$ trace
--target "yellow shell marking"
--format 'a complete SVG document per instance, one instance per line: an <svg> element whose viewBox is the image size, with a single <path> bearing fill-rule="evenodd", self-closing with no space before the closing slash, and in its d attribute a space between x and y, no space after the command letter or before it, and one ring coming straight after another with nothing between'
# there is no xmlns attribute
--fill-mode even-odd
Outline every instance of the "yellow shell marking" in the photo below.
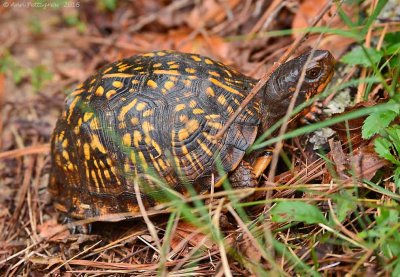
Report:
<svg viewBox="0 0 400 277"><path fill-rule="evenodd" d="M112 90L114 89L107 91L106 96L107 99L109 99L114 95L116 94L116 90Z"/></svg>
<svg viewBox="0 0 400 277"><path fill-rule="evenodd" d="M66 138L64 141L63 139L62 146L64 148L66 148L68 145L68 141Z"/></svg>
<svg viewBox="0 0 400 277"><path fill-rule="evenodd" d="M154 89L158 87L157 83L156 82L152 80L148 80L147 83L148 86Z"/></svg>
<svg viewBox="0 0 400 277"><path fill-rule="evenodd" d="M154 130L154 126L151 125L148 121L144 121L143 123L142 121L142 128L144 132L144 133L148 134L150 131Z"/></svg>
<svg viewBox="0 0 400 277"><path fill-rule="evenodd" d="M83 117L83 121L86 122L92 118L93 117L93 113L91 112L85 112Z"/></svg>
<svg viewBox="0 0 400 277"><path fill-rule="evenodd" d="M107 152L105 148L104 147L104 146L100 141L98 136L96 135L92 135L91 146L93 149L97 149L96 148L101 152L105 154Z"/></svg>
<svg viewBox="0 0 400 277"><path fill-rule="evenodd" d="M179 68L179 64L173 64L168 67L171 69L175 69Z"/></svg>
<svg viewBox="0 0 400 277"><path fill-rule="evenodd" d="M133 66L131 65L127 65L129 64L122 66L119 67L118 71L121 72L125 71L126 70L131 67Z"/></svg>
<svg viewBox="0 0 400 277"><path fill-rule="evenodd" d="M104 74L112 70L114 68L112 66L103 71L103 75Z"/></svg>
<svg viewBox="0 0 400 277"><path fill-rule="evenodd" d="M146 170L148 169L148 166L145 158L142 152L138 152L139 160L140 158L140 163L145 171Z"/></svg>
<svg viewBox="0 0 400 277"><path fill-rule="evenodd" d="M195 100L190 100L189 105L190 108L194 108L196 105L197 104Z"/></svg>
<svg viewBox="0 0 400 277"><path fill-rule="evenodd" d="M132 107L136 104L137 100L137 98L136 98L127 105L122 107L119 115L118 116L118 120L120 121L124 121L125 116L128 111L132 109Z"/></svg>
<svg viewBox="0 0 400 277"><path fill-rule="evenodd" d="M199 62L201 61L201 58L197 56L193 55L191 57L194 61Z"/></svg>
<svg viewBox="0 0 400 277"><path fill-rule="evenodd" d="M214 63L209 59L207 57L204 61L205 63L210 65Z"/></svg>
<svg viewBox="0 0 400 277"><path fill-rule="evenodd" d="M205 111L199 108L195 108L197 109L193 109L193 114L197 114L195 115L199 114L203 114L204 112Z"/></svg>
<svg viewBox="0 0 400 277"><path fill-rule="evenodd" d="M184 145L181 146L182 154L184 154L185 155L189 153L187 147Z"/></svg>
<svg viewBox="0 0 400 277"><path fill-rule="evenodd" d="M147 117L153 115L154 114L154 110L153 109L149 109L144 112L143 113L143 117Z"/></svg>
<svg viewBox="0 0 400 277"><path fill-rule="evenodd" d="M133 133L133 142L134 146L138 148L139 147L139 143L142 139L142 137L141 133L137 130L136 129Z"/></svg>
<svg viewBox="0 0 400 277"><path fill-rule="evenodd" d="M164 161L160 158L159 160L158 158L158 163L160 167L161 167L163 171L166 171L168 167L167 166Z"/></svg>
<svg viewBox="0 0 400 277"><path fill-rule="evenodd" d="M122 139L124 144L124 145L129 146L131 146L131 142L132 138L131 139L131 134L127 133L125 134L124 134Z"/></svg>
<svg viewBox="0 0 400 277"><path fill-rule="evenodd" d="M172 89L175 85L175 83L171 81L166 81L164 84L164 88L168 90Z"/></svg>
<svg viewBox="0 0 400 277"><path fill-rule="evenodd" d="M132 117L131 120L132 125L135 126L139 124L139 119L136 117Z"/></svg>
<svg viewBox="0 0 400 277"><path fill-rule="evenodd" d="M86 160L90 160L90 147L88 143L86 143L83 145L84 155Z"/></svg>
<svg viewBox="0 0 400 277"><path fill-rule="evenodd" d="M85 89L78 89L76 90L72 93L71 92L71 96L76 96L82 94L83 91L84 93Z"/></svg>
<svg viewBox="0 0 400 277"><path fill-rule="evenodd" d="M186 127L178 131L178 140L181 141L187 138L194 132L199 128L199 124L197 120L193 119L191 119L186 123Z"/></svg>
<svg viewBox="0 0 400 277"><path fill-rule="evenodd" d="M146 53L142 55L145 57L154 57L155 55L155 53L154 53L150 52L152 53Z"/></svg>
<svg viewBox="0 0 400 277"><path fill-rule="evenodd" d="M102 77L102 79L111 78L131 78L135 76L133 74L121 73L111 73L109 74L104 74ZM114 84L112 85L116 87L118 87L114 85ZM120 81L115 81L118 82Z"/></svg>
<svg viewBox="0 0 400 277"><path fill-rule="evenodd" d="M191 73L192 74L196 72L197 71L193 68L185 68L185 70L187 73Z"/></svg>
<svg viewBox="0 0 400 277"><path fill-rule="evenodd" d="M211 120L215 119L220 118L220 115L218 114L208 114L210 115L206 115L205 117L207 120Z"/></svg>
<svg viewBox="0 0 400 277"><path fill-rule="evenodd" d="M141 111L147 106L146 103L142 102L141 102L136 105L136 109L137 111Z"/></svg>
<svg viewBox="0 0 400 277"><path fill-rule="evenodd" d="M96 89L95 94L97 96L102 96L104 92L104 88L101 86L100 86Z"/></svg>
<svg viewBox="0 0 400 277"><path fill-rule="evenodd" d="M112 86L113 86L117 88L121 88L123 85L123 83L119 81L114 81L112 82Z"/></svg>
<svg viewBox="0 0 400 277"><path fill-rule="evenodd" d="M221 129L222 128L222 124L219 122L217 122L207 121L207 125L208 125L213 128L217 129Z"/></svg>
<svg viewBox="0 0 400 277"><path fill-rule="evenodd" d="M69 155L67 151L65 150L62 151L62 155L68 162L69 160Z"/></svg>
<svg viewBox="0 0 400 277"><path fill-rule="evenodd" d="M81 98L82 97L79 96L75 97L73 101L71 103L69 107L68 113L68 117L67 119L68 123L72 123L70 122L70 118L72 115L73 110L74 110L77 103Z"/></svg>
<svg viewBox="0 0 400 277"><path fill-rule="evenodd" d="M104 170L103 173L105 177L107 180L111 180L110 172L108 170Z"/></svg>
<svg viewBox="0 0 400 277"><path fill-rule="evenodd" d="M218 102L222 105L226 105L226 100L225 96L221 94L217 99Z"/></svg>
<svg viewBox="0 0 400 277"><path fill-rule="evenodd" d="M211 87L207 87L206 92L206 94L212 97L216 96L215 95L215 92L214 91Z"/></svg>
<svg viewBox="0 0 400 277"><path fill-rule="evenodd" d="M176 70L163 70L159 69L161 70L154 70L153 73L154 74L171 75L175 75L177 76L182 75Z"/></svg>
<svg viewBox="0 0 400 277"><path fill-rule="evenodd" d="M201 141L202 140L197 139L196 141L200 146L206 153L208 156L212 157L213 155L212 151L210 150L206 144Z"/></svg>
<svg viewBox="0 0 400 277"><path fill-rule="evenodd" d="M157 68L162 66L162 63L157 63L152 66L155 68Z"/></svg>
<svg viewBox="0 0 400 277"><path fill-rule="evenodd" d="M243 94L236 90L222 83L214 78L209 78L210 81L217 86L223 88L223 89L232 93L236 95L242 96L243 98Z"/></svg>
<svg viewBox="0 0 400 277"><path fill-rule="evenodd" d="M132 80L132 84L136 85L140 83L140 81L138 80Z"/></svg>
<svg viewBox="0 0 400 277"><path fill-rule="evenodd" d="M214 71L210 71L208 72L211 76L212 75L216 77L220 77L220 74Z"/></svg>
<svg viewBox="0 0 400 277"><path fill-rule="evenodd" d="M177 112L182 110L185 109L186 105L185 107L185 104L178 104L177 106L176 104L175 111L177 111Z"/></svg>

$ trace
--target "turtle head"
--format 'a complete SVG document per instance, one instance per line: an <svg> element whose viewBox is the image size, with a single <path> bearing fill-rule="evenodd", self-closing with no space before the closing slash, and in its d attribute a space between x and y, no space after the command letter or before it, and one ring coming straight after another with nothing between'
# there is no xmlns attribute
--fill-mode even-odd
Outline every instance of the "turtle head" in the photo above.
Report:
<svg viewBox="0 0 400 277"><path fill-rule="evenodd" d="M303 54L281 65L271 76L265 87L262 97L261 104L262 108L263 124L264 129L269 127L286 114L288 108L292 98L295 93L303 71L304 71L304 78L300 86L298 95L296 99L296 105L303 103L315 95L322 92L330 81L332 77L334 68L335 60L329 51L323 50L315 50L311 58L309 52Z"/></svg>

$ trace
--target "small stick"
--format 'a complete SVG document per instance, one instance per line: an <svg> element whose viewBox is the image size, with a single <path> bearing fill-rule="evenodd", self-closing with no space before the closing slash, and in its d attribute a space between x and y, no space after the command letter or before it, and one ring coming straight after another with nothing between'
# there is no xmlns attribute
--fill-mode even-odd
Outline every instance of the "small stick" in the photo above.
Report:
<svg viewBox="0 0 400 277"><path fill-rule="evenodd" d="M291 46L282 56L268 71L259 81L254 87L235 112L228 120L221 130L214 136L214 139L220 139L230 126L236 118L260 90L267 82L270 78L273 72L291 56L303 41L307 39L310 31L308 30L301 36L296 39ZM315 27L316 25L322 18L331 7L332 5L332 1L329 1L314 20L310 26L311 27Z"/></svg>

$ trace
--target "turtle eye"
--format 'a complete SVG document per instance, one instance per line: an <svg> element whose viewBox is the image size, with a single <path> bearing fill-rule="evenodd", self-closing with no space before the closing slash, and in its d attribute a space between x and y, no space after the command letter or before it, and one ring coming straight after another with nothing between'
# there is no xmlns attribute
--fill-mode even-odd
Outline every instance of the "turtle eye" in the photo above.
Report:
<svg viewBox="0 0 400 277"><path fill-rule="evenodd" d="M321 67L317 66L307 70L306 73L306 77L309 79L316 79L320 74L322 70L321 71Z"/></svg>

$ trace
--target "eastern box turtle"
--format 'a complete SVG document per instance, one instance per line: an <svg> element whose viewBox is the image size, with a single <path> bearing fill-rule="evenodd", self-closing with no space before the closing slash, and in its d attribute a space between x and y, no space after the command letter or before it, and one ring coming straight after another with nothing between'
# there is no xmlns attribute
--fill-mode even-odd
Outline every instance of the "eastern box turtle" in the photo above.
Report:
<svg viewBox="0 0 400 277"><path fill-rule="evenodd" d="M217 182L227 175L233 188L256 187L259 173L255 173L253 167L258 154L245 155L246 151L259 135L263 134L272 124L285 115L303 68L306 65L304 77L296 103L301 103L323 90L331 79L333 72L334 59L328 51L316 50L307 64L310 53L306 53L282 65L274 72L266 85L240 114L220 139L215 140L213 136L220 130L258 81L250 78L223 64L205 56L167 51L154 52L133 56L107 65L89 78L67 97L65 109L57 123L52 137L51 150L52 161L49 188L57 208L73 217L80 218L127 212L137 213L139 209L134 188L136 177L140 176L141 199L147 208L162 201L162 186L157 185L156 178L175 191L184 193L189 184L197 191L209 190L212 181Z"/></svg>

